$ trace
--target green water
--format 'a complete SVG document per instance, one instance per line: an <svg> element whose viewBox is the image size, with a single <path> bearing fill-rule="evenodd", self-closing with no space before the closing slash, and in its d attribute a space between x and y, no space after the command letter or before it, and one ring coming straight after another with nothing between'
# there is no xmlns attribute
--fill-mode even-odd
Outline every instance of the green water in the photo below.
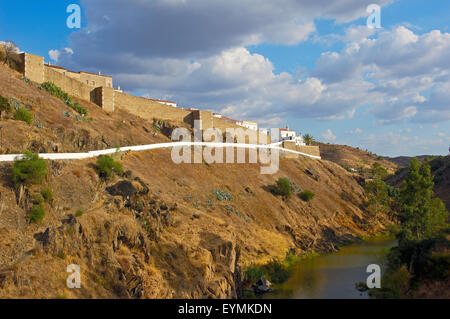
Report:
<svg viewBox="0 0 450 319"><path fill-rule="evenodd" d="M364 282L370 274L366 273L367 266L371 264L379 264L383 273L386 261L385 256L389 249L397 243L393 240L384 238L379 238L364 242L350 245L342 248L337 252L331 254L313 257L299 261L292 269L292 275L288 281L281 285L275 287L275 292L267 294L264 298L316 299L318 298L329 299L365 299L369 298L366 292L362 293L355 289L355 283Z"/></svg>

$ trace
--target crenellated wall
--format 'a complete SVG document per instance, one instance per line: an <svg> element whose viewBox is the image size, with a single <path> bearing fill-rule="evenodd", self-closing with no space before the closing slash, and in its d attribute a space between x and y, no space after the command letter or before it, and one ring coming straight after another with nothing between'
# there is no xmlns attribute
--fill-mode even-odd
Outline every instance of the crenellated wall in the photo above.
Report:
<svg viewBox="0 0 450 319"><path fill-rule="evenodd" d="M148 120L158 119L169 120L188 123L193 126L195 120L201 120L201 130L206 130L210 128L218 128L225 134L227 128L232 128L247 131L244 128L220 119L213 117L212 112L208 111L197 110L191 111L163 104L151 99L126 94L113 88L112 77L85 72L73 72L58 66L48 65L44 64L44 58L39 56L27 53L21 53L10 57L10 66L18 71L30 80L39 83L48 82L52 82L70 95L93 102L101 107L107 112L113 112L117 109L123 109L133 114ZM285 142L282 147L292 150L316 156L320 156L319 146L298 146L293 143ZM270 144L270 136L261 133L257 133L257 144ZM290 153L286 156L293 157L297 157L297 154ZM249 137L245 136L245 143L249 143ZM253 134L256 132L248 130L248 133ZM0 51L3 49L0 45Z"/></svg>

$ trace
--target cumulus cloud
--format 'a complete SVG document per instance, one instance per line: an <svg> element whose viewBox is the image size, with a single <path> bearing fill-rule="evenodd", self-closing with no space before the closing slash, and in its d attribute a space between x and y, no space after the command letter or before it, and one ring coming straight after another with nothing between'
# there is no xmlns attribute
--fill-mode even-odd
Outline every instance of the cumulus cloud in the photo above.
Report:
<svg viewBox="0 0 450 319"><path fill-rule="evenodd" d="M344 1L306 0L302 1L286 0L281 4L271 0L252 0L248 1L234 0L154 0L150 1L136 0L82 0L81 3L89 21L87 29L75 33L70 40L78 47L83 47L90 51L101 49L108 52L127 53L129 48L139 57L186 57L212 55L233 47L244 46L266 42L276 44L296 44L307 39L314 30L314 19L319 18L333 19L339 22L348 22L367 15L365 10L372 0L350 0ZM383 6L393 2L393 0L382 0L378 3Z"/></svg>
<svg viewBox="0 0 450 319"><path fill-rule="evenodd" d="M61 56L64 56L66 59L71 57L72 54L73 56L74 51L70 48L64 48L61 50L50 50L48 53L49 57L55 62L57 62L59 61Z"/></svg>
<svg viewBox="0 0 450 319"><path fill-rule="evenodd" d="M388 132L381 134L369 134L360 138L359 143L360 145L364 145L364 147L373 151L378 154L388 154L391 156L416 156L419 154L441 154L446 152L448 147L446 143L450 141L447 137L443 136L433 137L424 137L416 135L412 136L408 136L392 132Z"/></svg>
<svg viewBox="0 0 450 319"><path fill-rule="evenodd" d="M326 141L331 142L336 140L337 139L336 135L334 135L332 131L330 130L332 129L327 129L327 131L322 134L322 138Z"/></svg>
<svg viewBox="0 0 450 319"><path fill-rule="evenodd" d="M380 123L390 123L402 120L425 121L431 119L448 121L450 77L450 62L448 58L450 51L450 34L435 30L421 35L417 35L404 26L399 26L391 30L383 30L375 37L369 37L370 33L361 32L360 27L350 28L354 31L347 31L349 41L340 52L324 52L317 62L317 68L311 73L325 84L339 83L360 77L365 81L372 82L373 86L367 93L378 93L377 98L371 101L372 107L371 112L380 119ZM424 93L428 92L430 96L426 98ZM437 119L438 114L442 116Z"/></svg>
<svg viewBox="0 0 450 319"><path fill-rule="evenodd" d="M127 91L144 92L155 98L173 97L180 105L194 106L223 112L230 116L261 120L262 124L294 117L328 120L351 119L360 106L371 105L370 112L383 124L399 121L429 121L450 119L449 103L447 86L450 82L449 68L450 34L436 31L418 35L404 26L380 31L360 26L349 27L343 36L335 36L335 40L344 42L344 48L338 52L325 52L316 62L316 68L300 79L290 73L276 73L270 60L261 55L250 53L246 46L264 43L291 45L307 40L315 32L314 19L321 18L334 19L337 23L348 22L366 15L365 8L371 1L350 0L333 2L318 0L297 1L285 0L282 6L271 0L253 0L244 2L236 0L155 0L151 1L131 0L126 2L118 0L83 0L82 4L87 15L88 27L72 34L69 40L73 51L60 50L50 51L51 58L69 68L94 72L100 71L114 76L115 84ZM393 1L385 0L378 4L385 5Z"/></svg>

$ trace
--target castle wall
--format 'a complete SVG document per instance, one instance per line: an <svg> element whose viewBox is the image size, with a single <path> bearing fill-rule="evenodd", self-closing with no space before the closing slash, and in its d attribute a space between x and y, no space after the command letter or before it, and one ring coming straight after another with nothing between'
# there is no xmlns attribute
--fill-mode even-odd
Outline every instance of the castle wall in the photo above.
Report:
<svg viewBox="0 0 450 319"><path fill-rule="evenodd" d="M151 100L146 98L134 96L116 91L115 94L115 104L117 108L124 109L133 114L149 120L157 119L161 119L185 122L189 121L189 116L191 112L186 110L168 106ZM190 124L192 122L187 122Z"/></svg>
<svg viewBox="0 0 450 319"><path fill-rule="evenodd" d="M30 80L35 82L40 83L44 82L44 58L40 56L35 55L26 53L22 53L21 56L23 56L24 69L23 72L24 76Z"/></svg>
<svg viewBox="0 0 450 319"><path fill-rule="evenodd" d="M284 141L282 144L282 147L286 149L289 149L294 151L298 151L295 142L288 141ZM299 156L299 154L292 153L288 152L282 152L282 157L285 158L298 158Z"/></svg>
<svg viewBox="0 0 450 319"><path fill-rule="evenodd" d="M294 143L296 142L290 141L284 141L282 145L282 147L288 149L299 152L315 156L320 156L320 153L319 146L299 146ZM299 155L292 153L285 153L285 157L287 158L291 158L298 157Z"/></svg>
<svg viewBox="0 0 450 319"><path fill-rule="evenodd" d="M111 88L113 87L112 82L112 77L105 76L84 72L80 72L79 75L79 80L84 84L89 85L95 87L102 87Z"/></svg>
<svg viewBox="0 0 450 319"><path fill-rule="evenodd" d="M149 120L158 119L169 120L188 123L193 126L195 120L200 120L202 130L206 130L210 128L217 128L221 130L225 139L226 128L240 129L246 131L246 129L213 116L212 112L199 110L193 111L185 110L174 107L149 99L126 94L113 89L112 77L105 76L84 72L73 72L60 67L47 65L44 64L44 58L36 55L26 53L16 54L10 57L10 66L23 74L27 78L37 83L52 82L70 95L95 103L100 106L107 112L114 112L116 108L121 108L133 114ZM293 150L316 156L320 156L320 151L318 146L298 146L293 142L284 142L283 147ZM271 140L270 136L261 133L257 133L257 144L270 144ZM284 152L286 157L298 157L298 155ZM0 54L5 50L4 46L0 46ZM256 131L248 130L248 133L254 134ZM245 143L249 143L249 138L245 137Z"/></svg>
<svg viewBox="0 0 450 319"><path fill-rule="evenodd" d="M297 146L297 148L296 150L300 152L315 156L320 156L320 151L319 146Z"/></svg>
<svg viewBox="0 0 450 319"><path fill-rule="evenodd" d="M106 112L110 113L114 112L115 108L115 93L113 88L103 87L99 87L94 90L94 103L95 103L103 108Z"/></svg>
<svg viewBox="0 0 450 319"><path fill-rule="evenodd" d="M44 82L52 82L70 95L90 101L91 101L91 93L94 89L92 86L86 85L75 79L65 75L59 70L54 70L56 69L46 66L44 68Z"/></svg>

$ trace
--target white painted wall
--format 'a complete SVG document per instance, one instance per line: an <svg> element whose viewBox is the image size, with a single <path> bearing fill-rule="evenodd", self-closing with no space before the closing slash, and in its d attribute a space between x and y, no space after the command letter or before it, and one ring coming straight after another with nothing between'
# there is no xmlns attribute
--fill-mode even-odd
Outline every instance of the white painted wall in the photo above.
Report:
<svg viewBox="0 0 450 319"><path fill-rule="evenodd" d="M172 142L170 143L166 143L142 145L103 150L96 151L92 151L85 153L45 153L39 154L39 158L50 160L77 160L97 157L101 155L107 155L119 152L136 151L136 152L156 149L160 149L176 147L189 146L223 147L231 147L253 149L273 149L298 154L317 159L321 159L321 156L315 156L279 147L280 143L262 145L250 144L228 143L198 142ZM17 158L21 158L24 154L9 154L7 155L0 155L0 162L12 162Z"/></svg>

